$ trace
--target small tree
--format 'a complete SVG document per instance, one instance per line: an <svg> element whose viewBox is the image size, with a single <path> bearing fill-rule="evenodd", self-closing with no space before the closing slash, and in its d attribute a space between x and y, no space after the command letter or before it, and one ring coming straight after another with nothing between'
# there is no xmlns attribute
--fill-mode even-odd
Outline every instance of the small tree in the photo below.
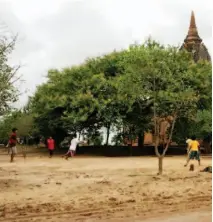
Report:
<svg viewBox="0 0 213 222"><path fill-rule="evenodd" d="M211 64L203 62L196 64L192 60L191 55L186 52L182 51L175 47L165 47L153 41L149 40L144 45L139 45L131 46L128 53L126 54L127 60L124 59L126 65L125 74L120 78L121 86L120 88L122 93L124 93L129 100L129 104L131 107L134 101L139 101L143 107L145 101L149 100L152 105L153 117L150 121L153 121L155 144L155 152L159 160L158 174L162 174L163 170L163 159L168 149L171 142L175 124L177 119L183 117L192 118L196 113L197 103L203 98L207 97L211 87L211 83L209 80L209 76L211 73ZM159 145L164 145L162 153L159 152ZM162 134L162 127L165 127L164 131ZM207 87L208 92L203 89Z"/></svg>
<svg viewBox="0 0 213 222"><path fill-rule="evenodd" d="M175 124L177 119L183 116L193 116L196 110L196 104L197 100L195 96L195 93L191 92L184 91L177 93L173 93L166 91L156 95L156 98L154 98L153 114L154 126L154 136L155 152L157 156L159 161L158 168L158 174L163 174L163 160L171 142L174 130ZM163 149L162 153L159 152L159 145L162 145ZM165 104L168 103L168 105ZM166 106L166 111L165 109Z"/></svg>

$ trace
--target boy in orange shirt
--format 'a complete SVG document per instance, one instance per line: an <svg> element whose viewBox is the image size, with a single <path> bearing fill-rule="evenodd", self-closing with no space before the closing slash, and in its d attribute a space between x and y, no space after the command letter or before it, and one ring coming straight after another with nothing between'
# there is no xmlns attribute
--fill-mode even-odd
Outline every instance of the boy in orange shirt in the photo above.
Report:
<svg viewBox="0 0 213 222"><path fill-rule="evenodd" d="M192 140L189 145L189 158L187 160L186 164L184 166L186 167L188 164L190 160L192 160L196 159L198 162L200 166L200 145L198 141L197 141L195 136L192 136L191 140Z"/></svg>
<svg viewBox="0 0 213 222"><path fill-rule="evenodd" d="M17 130L18 130L17 128L13 128L12 131L11 135L10 136L8 145L9 147L9 152L11 156L11 158L10 162L13 162L14 160L14 158L17 153L16 145L18 141L17 136Z"/></svg>
<svg viewBox="0 0 213 222"><path fill-rule="evenodd" d="M49 157L52 158L55 147L55 143L54 139L50 136L48 140L47 141L47 147L49 151Z"/></svg>

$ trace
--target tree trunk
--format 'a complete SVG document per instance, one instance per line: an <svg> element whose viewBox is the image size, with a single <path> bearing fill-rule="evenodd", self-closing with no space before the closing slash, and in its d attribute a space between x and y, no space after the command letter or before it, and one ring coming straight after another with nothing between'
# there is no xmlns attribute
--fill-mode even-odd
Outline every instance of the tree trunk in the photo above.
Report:
<svg viewBox="0 0 213 222"><path fill-rule="evenodd" d="M144 132L140 132L138 135L138 147L139 147L143 148L144 142Z"/></svg>
<svg viewBox="0 0 213 222"><path fill-rule="evenodd" d="M160 154L158 149L159 145L159 138L157 135L155 138L155 152L156 156L160 157Z"/></svg>
<svg viewBox="0 0 213 222"><path fill-rule="evenodd" d="M205 154L210 154L211 152L211 146L209 142L203 142L203 145Z"/></svg>
<svg viewBox="0 0 213 222"><path fill-rule="evenodd" d="M106 146L108 146L109 139L110 131L110 124L108 124L107 127L107 135L106 142Z"/></svg>
<svg viewBox="0 0 213 222"><path fill-rule="evenodd" d="M175 114L174 117L172 124L171 129L169 136L169 140L168 138L165 149L164 148L162 156L164 157L169 147L172 137L174 129L174 128L176 121L177 117Z"/></svg>
<svg viewBox="0 0 213 222"><path fill-rule="evenodd" d="M163 171L163 156L159 156L161 157L158 157L158 175L162 175Z"/></svg>
<svg viewBox="0 0 213 222"><path fill-rule="evenodd" d="M130 151L130 156L132 156L132 141L131 139Z"/></svg>

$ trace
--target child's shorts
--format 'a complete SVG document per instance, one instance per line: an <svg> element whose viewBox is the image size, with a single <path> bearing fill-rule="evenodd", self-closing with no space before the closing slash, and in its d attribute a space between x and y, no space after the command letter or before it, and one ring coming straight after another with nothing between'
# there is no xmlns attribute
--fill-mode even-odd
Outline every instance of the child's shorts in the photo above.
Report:
<svg viewBox="0 0 213 222"><path fill-rule="evenodd" d="M191 151L189 155L189 159L192 160L196 159L197 160L199 161L200 159L200 155L199 151Z"/></svg>
<svg viewBox="0 0 213 222"><path fill-rule="evenodd" d="M17 150L16 146L12 146L14 147L9 147L9 152L10 156L12 154L17 154Z"/></svg>

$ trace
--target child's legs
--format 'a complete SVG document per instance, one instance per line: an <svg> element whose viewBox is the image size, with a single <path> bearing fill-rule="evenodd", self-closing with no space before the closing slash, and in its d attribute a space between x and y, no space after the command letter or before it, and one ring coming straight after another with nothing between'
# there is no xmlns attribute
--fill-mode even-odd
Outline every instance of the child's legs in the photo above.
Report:
<svg viewBox="0 0 213 222"><path fill-rule="evenodd" d="M191 159L192 161L194 159L194 155L192 150L191 152L189 152L187 160L185 166L187 166Z"/></svg>
<svg viewBox="0 0 213 222"><path fill-rule="evenodd" d="M26 157L26 148L23 144L22 146L22 152L24 157Z"/></svg>
<svg viewBox="0 0 213 222"><path fill-rule="evenodd" d="M70 150L68 150L66 154L63 156L69 156L70 152Z"/></svg>
<svg viewBox="0 0 213 222"><path fill-rule="evenodd" d="M53 150L49 150L50 157L54 156L53 155Z"/></svg>
<svg viewBox="0 0 213 222"><path fill-rule="evenodd" d="M190 160L190 153L188 153L186 161L186 164L188 164Z"/></svg>
<svg viewBox="0 0 213 222"><path fill-rule="evenodd" d="M71 150L71 157L74 157L75 153L75 151Z"/></svg>
<svg viewBox="0 0 213 222"><path fill-rule="evenodd" d="M188 157L185 165L183 166L187 166L190 161L190 158Z"/></svg>
<svg viewBox="0 0 213 222"><path fill-rule="evenodd" d="M67 160L71 155L71 151L69 149L68 151L65 155Z"/></svg>
<svg viewBox="0 0 213 222"><path fill-rule="evenodd" d="M10 162L13 162L14 156L14 154L11 154L11 157Z"/></svg>
<svg viewBox="0 0 213 222"><path fill-rule="evenodd" d="M10 150L11 158L11 162L13 162L13 160L17 152L17 150L15 146L13 147L11 147Z"/></svg>
<svg viewBox="0 0 213 222"><path fill-rule="evenodd" d="M196 158L200 166L200 152L198 150Z"/></svg>

